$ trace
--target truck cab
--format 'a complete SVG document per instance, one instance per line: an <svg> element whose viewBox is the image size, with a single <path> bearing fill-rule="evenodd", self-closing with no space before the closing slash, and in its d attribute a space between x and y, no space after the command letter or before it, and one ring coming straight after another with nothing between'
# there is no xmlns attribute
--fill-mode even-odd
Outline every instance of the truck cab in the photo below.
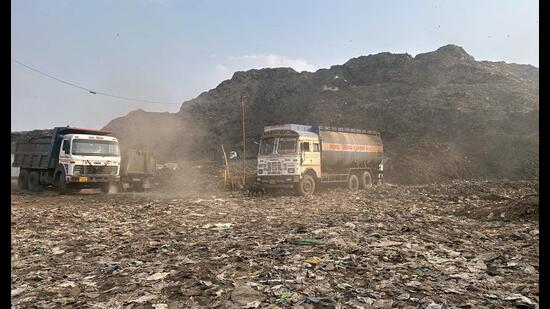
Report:
<svg viewBox="0 0 550 309"><path fill-rule="evenodd" d="M313 194L321 184L346 184L350 190L368 189L374 184L381 183L383 175L383 145L379 132L369 130L338 127L314 126L291 124L284 125L270 126L264 128L258 151L256 185L262 189L279 188L295 189L297 193L304 196Z"/></svg>
<svg viewBox="0 0 550 309"><path fill-rule="evenodd" d="M114 137L109 135L111 131L67 127L55 127L49 135L35 138L24 142L17 142L15 151L13 167L20 167L18 181L19 187L24 190L41 191L45 186L52 185L58 188L60 193L65 193L85 188L100 188L104 193L109 192L110 184L119 180L120 154L118 140Z"/></svg>
<svg viewBox="0 0 550 309"><path fill-rule="evenodd" d="M320 176L320 144L318 135L312 132L306 131L306 126L292 125L284 126L273 126L265 128L259 146L257 164L257 176L256 180L263 188L283 188L290 189L295 188L306 174L313 172Z"/></svg>
<svg viewBox="0 0 550 309"><path fill-rule="evenodd" d="M120 158L120 153L118 141L115 137L86 134L68 134L63 136L62 142L60 146L59 157L59 162L65 169L66 183L82 183L109 182L116 179L119 174Z"/></svg>

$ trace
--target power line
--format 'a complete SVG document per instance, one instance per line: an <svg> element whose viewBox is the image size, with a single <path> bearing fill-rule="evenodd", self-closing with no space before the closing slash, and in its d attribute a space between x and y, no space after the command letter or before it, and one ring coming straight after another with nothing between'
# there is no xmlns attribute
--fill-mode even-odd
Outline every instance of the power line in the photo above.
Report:
<svg viewBox="0 0 550 309"><path fill-rule="evenodd" d="M91 94L105 96L128 101L133 101L149 103L154 104L179 105L183 103L168 102L156 101L129 97L111 94L103 92L95 91L91 89L56 77L41 71L37 69L23 63L15 59L11 58L11 61L30 70L34 72L52 79L62 83L85 91Z"/></svg>

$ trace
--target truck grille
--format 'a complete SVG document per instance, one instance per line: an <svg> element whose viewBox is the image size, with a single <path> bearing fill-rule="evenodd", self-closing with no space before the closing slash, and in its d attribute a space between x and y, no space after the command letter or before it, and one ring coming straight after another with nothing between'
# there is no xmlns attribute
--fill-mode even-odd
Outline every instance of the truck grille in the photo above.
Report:
<svg viewBox="0 0 550 309"><path fill-rule="evenodd" d="M273 161L275 162L268 162L267 165L267 174L280 174L281 172L281 162L277 161Z"/></svg>
<svg viewBox="0 0 550 309"><path fill-rule="evenodd" d="M80 165L75 165L73 171L73 173L78 172L83 175L116 175L117 173L118 167L116 166L100 166Z"/></svg>

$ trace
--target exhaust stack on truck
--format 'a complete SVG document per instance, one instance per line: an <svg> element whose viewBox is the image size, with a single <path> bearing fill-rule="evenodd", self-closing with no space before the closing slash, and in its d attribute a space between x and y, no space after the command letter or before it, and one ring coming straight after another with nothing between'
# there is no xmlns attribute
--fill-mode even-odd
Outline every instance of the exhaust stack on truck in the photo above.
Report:
<svg viewBox="0 0 550 309"><path fill-rule="evenodd" d="M330 183L338 183L347 184L348 188L352 190L364 189L382 181L383 177L382 159L383 155L383 145L379 132L348 128L287 124L265 127L259 147L258 156L256 184L264 189L277 188L283 188L294 189L300 195L312 195L321 184Z"/></svg>
<svg viewBox="0 0 550 309"><path fill-rule="evenodd" d="M109 131L77 128L68 127L55 127L51 135L35 138L28 141L16 143L13 166L20 168L18 182L20 189L35 191L40 191L46 186L51 185L56 186L60 193L66 193L84 188L99 188L105 193L109 192L111 183L119 180L120 154L118 140L114 137L108 135L113 132Z"/></svg>

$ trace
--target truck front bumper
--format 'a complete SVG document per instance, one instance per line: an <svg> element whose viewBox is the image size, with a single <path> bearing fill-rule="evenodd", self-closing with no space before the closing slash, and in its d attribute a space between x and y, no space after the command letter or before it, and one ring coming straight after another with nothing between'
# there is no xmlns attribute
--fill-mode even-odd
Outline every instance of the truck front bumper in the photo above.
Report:
<svg viewBox="0 0 550 309"><path fill-rule="evenodd" d="M97 174L99 175L88 175L68 176L67 178L67 182L74 183L86 184L87 183L96 183L115 182L120 180L120 176L116 175L101 175Z"/></svg>
<svg viewBox="0 0 550 309"><path fill-rule="evenodd" d="M300 175L270 175L268 176L256 176L256 183L261 186L265 188L286 188L290 189L294 187L294 185L300 181Z"/></svg>

